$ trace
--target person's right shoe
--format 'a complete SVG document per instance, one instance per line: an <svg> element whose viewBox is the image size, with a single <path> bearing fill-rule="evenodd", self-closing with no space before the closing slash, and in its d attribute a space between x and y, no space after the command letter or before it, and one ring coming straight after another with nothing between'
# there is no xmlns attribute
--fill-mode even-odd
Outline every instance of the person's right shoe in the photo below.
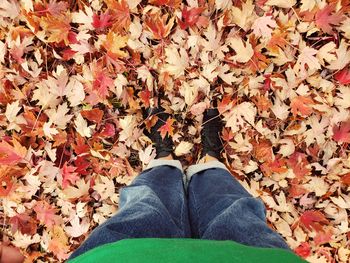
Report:
<svg viewBox="0 0 350 263"><path fill-rule="evenodd" d="M203 157L207 154L220 160L221 151L223 150L223 145L220 137L223 127L223 123L218 110L216 109L208 109L204 112L203 121L203 127L201 131L202 152L201 157Z"/></svg>
<svg viewBox="0 0 350 263"><path fill-rule="evenodd" d="M173 148L174 148L172 139L167 134L163 139L159 131L160 126L161 127L166 123L167 119L171 117L170 114L166 113L162 107L158 107L160 108L150 108L144 113L144 117L145 119L155 114L158 118L157 122L151 127L150 131L148 131L145 127L144 131L144 134L148 137L150 138L156 149L156 158L159 158L167 156L170 154L173 155Z"/></svg>

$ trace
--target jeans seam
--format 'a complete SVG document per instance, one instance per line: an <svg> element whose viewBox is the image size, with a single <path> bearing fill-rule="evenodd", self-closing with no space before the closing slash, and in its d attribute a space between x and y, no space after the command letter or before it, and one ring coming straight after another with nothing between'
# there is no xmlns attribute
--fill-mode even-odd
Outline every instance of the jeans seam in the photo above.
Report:
<svg viewBox="0 0 350 263"><path fill-rule="evenodd" d="M197 202L194 191L191 188L191 194L192 192L194 206L195 214L195 221L197 226L198 232L198 236L200 236L200 229L199 222L199 218L198 214L199 215L197 207Z"/></svg>

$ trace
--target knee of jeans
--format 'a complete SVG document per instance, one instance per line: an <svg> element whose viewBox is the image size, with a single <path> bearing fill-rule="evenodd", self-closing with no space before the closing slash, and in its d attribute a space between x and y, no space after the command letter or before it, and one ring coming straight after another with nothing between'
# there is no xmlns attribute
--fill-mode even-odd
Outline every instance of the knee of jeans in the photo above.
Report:
<svg viewBox="0 0 350 263"><path fill-rule="evenodd" d="M135 185L132 185L125 187L120 190L120 193L119 204L121 208L131 202L137 202L143 200L141 199L150 198L156 198L156 194L154 192L149 186L143 185L139 185L133 186Z"/></svg>
<svg viewBox="0 0 350 263"><path fill-rule="evenodd" d="M253 213L263 220L265 220L266 215L266 211L265 206L261 200L253 197L246 197L238 199L230 206L231 207L227 210L233 209L232 210L236 211L237 214L241 214L243 215L245 214L243 213L248 211Z"/></svg>

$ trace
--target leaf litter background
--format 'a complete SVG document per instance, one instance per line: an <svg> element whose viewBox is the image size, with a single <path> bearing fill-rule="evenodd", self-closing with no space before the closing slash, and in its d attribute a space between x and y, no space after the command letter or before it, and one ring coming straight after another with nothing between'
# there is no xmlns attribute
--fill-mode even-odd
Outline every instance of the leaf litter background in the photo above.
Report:
<svg viewBox="0 0 350 263"><path fill-rule="evenodd" d="M266 205L269 225L283 235L294 251L311 262L349 262L350 156L350 85L350 3L346 0L235 0L186 1L170 0L98 0L60 1L2 0L0 4L0 136L1 218L3 240L9 240L27 255L27 262L62 262L88 236L90 231L117 211L119 188L129 183L155 155L150 142L143 134L143 128L152 126L154 120L143 121L141 108L157 104L160 96L160 104L175 116L162 126L162 133L171 135L177 147L176 152L185 166L195 163L199 152L202 111L216 101L226 125L221 136L225 144L224 159L231 171L254 196L262 198Z"/></svg>

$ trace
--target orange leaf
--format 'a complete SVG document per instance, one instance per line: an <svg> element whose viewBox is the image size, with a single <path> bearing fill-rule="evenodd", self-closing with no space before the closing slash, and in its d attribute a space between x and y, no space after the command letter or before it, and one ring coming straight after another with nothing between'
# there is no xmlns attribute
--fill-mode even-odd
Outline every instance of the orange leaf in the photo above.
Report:
<svg viewBox="0 0 350 263"><path fill-rule="evenodd" d="M27 152L26 148L24 147L18 142L14 139L12 140L13 146L12 146L8 143L5 141L0 142L0 164L11 165L13 165L19 163L25 156Z"/></svg>
<svg viewBox="0 0 350 263"><path fill-rule="evenodd" d="M62 41L67 45L69 44L68 36L71 28L70 23L70 19L67 15L63 15L55 16L49 15L46 17L42 17L40 23L41 27L43 28L45 32L48 36L48 42L53 42L58 43Z"/></svg>
<svg viewBox="0 0 350 263"><path fill-rule="evenodd" d="M168 134L168 136L173 136L174 128L172 127L172 123L173 124L175 120L172 118L168 118L164 125L159 128L158 130L161 134L161 136L163 139L167 136L165 135Z"/></svg>
<svg viewBox="0 0 350 263"><path fill-rule="evenodd" d="M159 12L154 12L152 13L148 13L145 22L146 27L148 31L149 31L153 34L153 38L159 40L163 39L169 35L170 31L174 24L174 17L168 19L168 14L165 14L161 17Z"/></svg>
<svg viewBox="0 0 350 263"><path fill-rule="evenodd" d="M34 208L33 208L37 215L37 219L43 224L50 228L57 224L61 223L62 220L60 216L56 215L56 213L58 210L45 201L40 201L35 204Z"/></svg>
<svg viewBox="0 0 350 263"><path fill-rule="evenodd" d="M178 8L180 5L182 1L178 0L150 0L149 3L155 5L160 6L164 6L162 5L168 6L174 8Z"/></svg>
<svg viewBox="0 0 350 263"><path fill-rule="evenodd" d="M94 109L88 110L83 110L80 112L82 116L83 117L98 124L102 121L103 115L103 111L99 109L95 108Z"/></svg>
<svg viewBox="0 0 350 263"><path fill-rule="evenodd" d="M107 4L109 13L112 17L114 22L112 30L121 33L122 29L126 30L129 29L130 23L130 12L129 7L126 0L118 0L120 1L114 0L105 0L106 4Z"/></svg>
<svg viewBox="0 0 350 263"><path fill-rule="evenodd" d="M309 105L313 105L314 103L312 99L307 97L302 96L298 96L291 100L291 111L293 114L293 116L296 116L298 113L303 116L309 116L312 112L312 107Z"/></svg>
<svg viewBox="0 0 350 263"><path fill-rule="evenodd" d="M342 175L341 180L342 183L346 185L349 185L350 187L350 173L349 173Z"/></svg>

